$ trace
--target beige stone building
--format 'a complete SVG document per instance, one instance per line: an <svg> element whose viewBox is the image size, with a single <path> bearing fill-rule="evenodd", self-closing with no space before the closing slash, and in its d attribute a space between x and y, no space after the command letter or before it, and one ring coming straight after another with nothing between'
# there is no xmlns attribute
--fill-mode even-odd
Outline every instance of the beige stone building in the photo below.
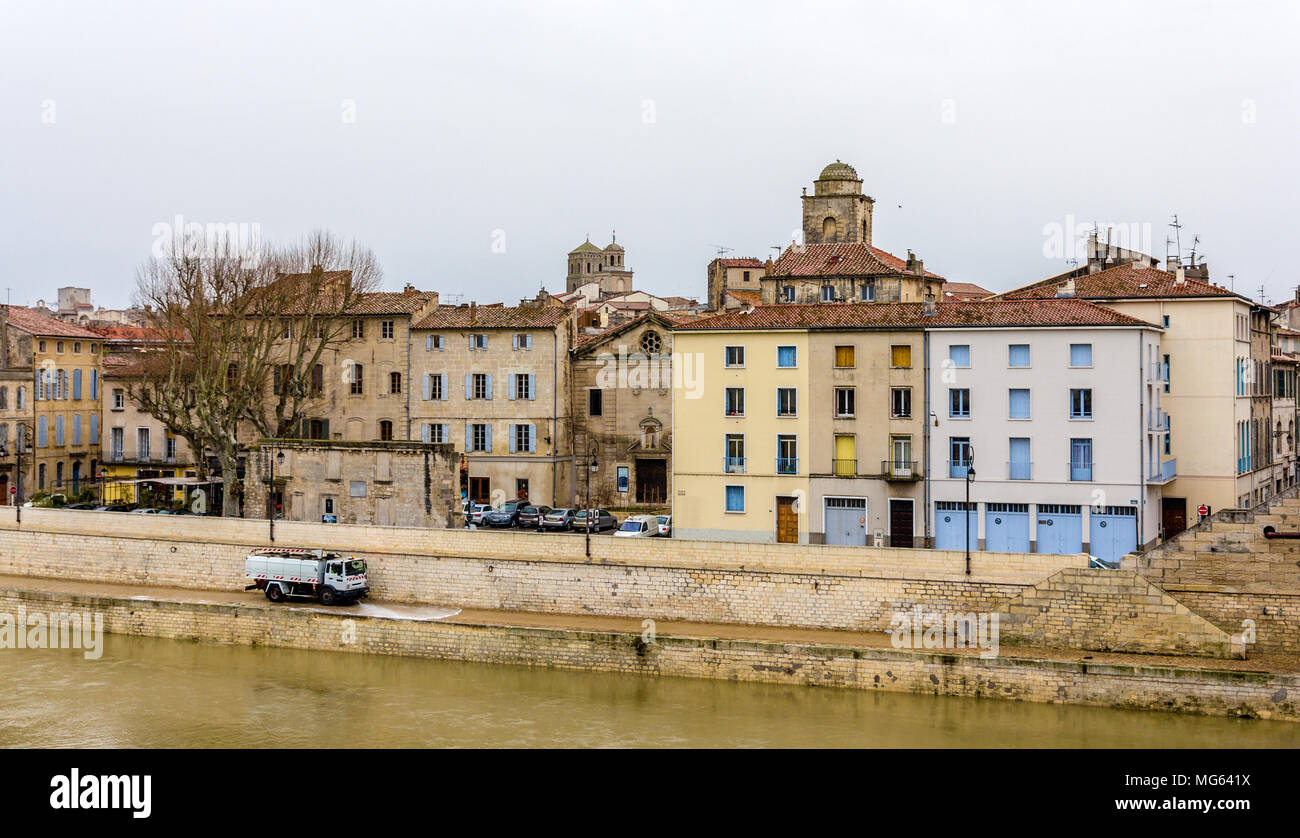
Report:
<svg viewBox="0 0 1300 838"><path fill-rule="evenodd" d="M449 443L430 444L410 441L364 441L262 440L249 456L245 492L245 517L266 518L268 507L267 494L274 468L276 519L368 525L438 528L459 525L460 505L456 489L457 455Z"/></svg>
<svg viewBox="0 0 1300 838"><path fill-rule="evenodd" d="M197 470L193 453L185 439L171 434L161 421L141 409L131 397L132 386L141 380L140 354L111 354L104 357L104 382L101 402L102 454L98 472L103 478L102 500L106 503L135 503L141 501L135 481L156 478L195 477ZM166 500L172 501L185 499L185 488L172 488Z"/></svg>
<svg viewBox="0 0 1300 838"><path fill-rule="evenodd" d="M838 161L825 167L814 185L814 195L803 194L803 242L790 245L771 266L761 280L763 304L846 302L939 302L944 278L925 269L922 261L910 252L905 260L872 245L872 199L862 193L862 182L852 167Z"/></svg>
<svg viewBox="0 0 1300 838"><path fill-rule="evenodd" d="M650 311L631 321L597 334L580 334L572 353L572 415L574 419L574 453L578 466L574 489L585 498L586 482L590 473L592 502L603 506L659 508L668 505L671 495L672 451L673 317ZM589 472L593 460L597 470Z"/></svg>
<svg viewBox="0 0 1300 838"><path fill-rule="evenodd" d="M602 296L633 291L633 271L627 267L625 262L626 254L624 248L614 240L604 248L594 245L589 239L568 253L568 268L566 276L566 292L571 293L593 280L598 282Z"/></svg>
<svg viewBox="0 0 1300 838"><path fill-rule="evenodd" d="M7 413L16 444L6 445L8 469L0 469L0 485L12 474L17 487L16 441L20 425L29 445L24 452L21 492L14 498L20 502L36 492L57 492L72 496L86 487L86 479L94 476L99 457L100 390L102 370L100 337L93 332L32 309L16 306L0 306L0 346L4 355L0 367L11 371L7 377L12 397ZM26 377L29 384L20 383L15 371ZM8 484L0 486L8 494Z"/></svg>
<svg viewBox="0 0 1300 838"><path fill-rule="evenodd" d="M412 324L409 404L413 439L451 444L461 456L459 491L475 501L496 504L521 497L554 507L573 502L573 471L570 412L569 357L576 313L570 308L534 299L516 307L467 305L434 307Z"/></svg>
<svg viewBox="0 0 1300 838"><path fill-rule="evenodd" d="M766 275L767 265L754 257L737 258L716 258L709 263L707 270L707 309L717 311L740 307L744 300L751 299L756 305L761 297L761 279Z"/></svg>

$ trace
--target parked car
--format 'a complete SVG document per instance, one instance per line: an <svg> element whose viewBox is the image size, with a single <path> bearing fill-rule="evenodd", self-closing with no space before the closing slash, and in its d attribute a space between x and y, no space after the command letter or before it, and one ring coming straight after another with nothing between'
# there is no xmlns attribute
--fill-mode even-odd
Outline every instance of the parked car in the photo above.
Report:
<svg viewBox="0 0 1300 838"><path fill-rule="evenodd" d="M483 522L490 527L515 527L519 512L526 504L516 501L509 501L483 515Z"/></svg>
<svg viewBox="0 0 1300 838"><path fill-rule="evenodd" d="M166 515L186 515L190 514L187 510L181 509L159 509L157 514Z"/></svg>
<svg viewBox="0 0 1300 838"><path fill-rule="evenodd" d="M467 523L476 526L483 526L483 516L492 510L488 504L480 503L469 503L466 507L465 512Z"/></svg>
<svg viewBox="0 0 1300 838"><path fill-rule="evenodd" d="M156 514L160 511L156 508L148 507L142 507L132 510L131 511L135 514Z"/></svg>
<svg viewBox="0 0 1300 838"><path fill-rule="evenodd" d="M540 528L544 530L559 530L563 531L572 529L576 511L570 508L552 509L542 517Z"/></svg>
<svg viewBox="0 0 1300 838"><path fill-rule="evenodd" d="M641 515L634 515L628 517L618 528L614 535L618 537L652 537L658 535L658 521L653 516Z"/></svg>
<svg viewBox="0 0 1300 838"><path fill-rule="evenodd" d="M1115 570L1120 568L1120 562L1111 562L1094 555L1089 555L1090 562L1089 563L1090 568L1097 569L1110 569Z"/></svg>
<svg viewBox="0 0 1300 838"><path fill-rule="evenodd" d="M87 503L78 503L64 507L65 509L76 510L95 510L95 505Z"/></svg>
<svg viewBox="0 0 1300 838"><path fill-rule="evenodd" d="M550 507L543 505L527 505L518 511L517 522L518 527L541 529L541 520L544 515L552 511Z"/></svg>
<svg viewBox="0 0 1300 838"><path fill-rule="evenodd" d="M593 510L577 510L571 527L576 531L586 531L588 514L590 513L592 522L591 527L591 532L599 532L604 530L617 528L619 523L615 517L606 510L591 509Z"/></svg>
<svg viewBox="0 0 1300 838"><path fill-rule="evenodd" d="M658 535L664 537L672 537L672 519L671 515L659 515L655 517L658 530Z"/></svg>
<svg viewBox="0 0 1300 838"><path fill-rule="evenodd" d="M94 511L125 512L129 512L132 508L126 504L106 504L94 508Z"/></svg>

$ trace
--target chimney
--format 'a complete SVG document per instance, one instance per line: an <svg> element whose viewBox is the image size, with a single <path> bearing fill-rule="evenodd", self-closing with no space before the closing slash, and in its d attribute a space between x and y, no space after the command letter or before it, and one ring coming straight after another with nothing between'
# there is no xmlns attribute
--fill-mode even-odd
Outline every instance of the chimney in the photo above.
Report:
<svg viewBox="0 0 1300 838"><path fill-rule="evenodd" d="M414 285L410 283L406 283L404 286L403 291L404 294L410 294L415 293L417 289Z"/></svg>
<svg viewBox="0 0 1300 838"><path fill-rule="evenodd" d="M1059 284L1056 297L1061 298L1071 298L1075 296L1075 283L1073 277Z"/></svg>
<svg viewBox="0 0 1300 838"><path fill-rule="evenodd" d="M471 301L469 304L469 319L471 324L476 323L476 310L477 306L475 301Z"/></svg>
<svg viewBox="0 0 1300 838"><path fill-rule="evenodd" d="M933 293L927 293L924 298L922 308L922 313L924 317L932 317L936 313L937 307Z"/></svg>
<svg viewBox="0 0 1300 838"><path fill-rule="evenodd" d="M1175 285L1180 286L1185 285L1186 281L1185 270L1180 264L1176 269L1175 274Z"/></svg>

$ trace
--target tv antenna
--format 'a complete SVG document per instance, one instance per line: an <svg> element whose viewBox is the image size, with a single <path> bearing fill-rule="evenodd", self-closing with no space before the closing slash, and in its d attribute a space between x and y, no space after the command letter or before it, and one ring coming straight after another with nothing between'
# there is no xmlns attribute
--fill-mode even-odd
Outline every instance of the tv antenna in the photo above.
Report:
<svg viewBox="0 0 1300 838"><path fill-rule="evenodd" d="M1196 265L1196 250L1199 243L1199 234L1194 236L1192 247L1190 251L1190 265L1195 268Z"/></svg>
<svg viewBox="0 0 1300 838"><path fill-rule="evenodd" d="M734 250L733 248L724 247L719 245L710 245L717 250L718 258L723 258L727 252L730 252Z"/></svg>
<svg viewBox="0 0 1300 838"><path fill-rule="evenodd" d="M1174 229L1175 237L1176 253L1181 259L1181 244L1180 237L1181 225L1179 222L1177 214L1173 214L1172 217L1172 222L1168 225Z"/></svg>
<svg viewBox="0 0 1300 838"><path fill-rule="evenodd" d="M1227 277L1230 281L1230 290L1235 292L1235 274L1228 274Z"/></svg>

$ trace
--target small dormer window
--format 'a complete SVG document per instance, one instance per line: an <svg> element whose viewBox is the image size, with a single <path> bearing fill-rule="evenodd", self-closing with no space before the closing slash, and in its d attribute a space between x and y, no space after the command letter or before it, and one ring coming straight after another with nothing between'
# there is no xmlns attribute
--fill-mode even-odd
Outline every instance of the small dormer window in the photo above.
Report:
<svg viewBox="0 0 1300 838"><path fill-rule="evenodd" d="M782 288L782 295L785 302L794 302L795 298L795 288L791 285L787 285Z"/></svg>
<svg viewBox="0 0 1300 838"><path fill-rule="evenodd" d="M833 285L823 285L821 288L821 296L820 298L822 302L833 302L835 299L835 290Z"/></svg>

